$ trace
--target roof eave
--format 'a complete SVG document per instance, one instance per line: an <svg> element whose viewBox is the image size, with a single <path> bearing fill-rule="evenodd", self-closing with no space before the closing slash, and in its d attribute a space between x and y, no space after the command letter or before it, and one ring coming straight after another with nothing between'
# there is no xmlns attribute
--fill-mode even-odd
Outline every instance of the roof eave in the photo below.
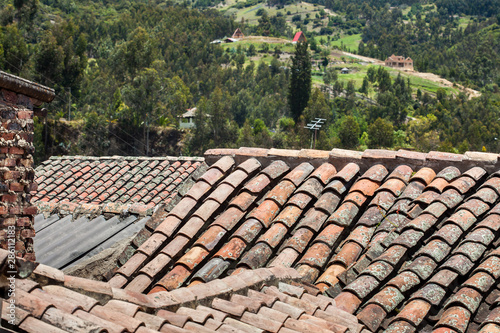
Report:
<svg viewBox="0 0 500 333"><path fill-rule="evenodd" d="M34 98L42 102L51 102L55 97L55 93L54 89L50 88L19 77L2 71L0 71L0 88L2 88Z"/></svg>

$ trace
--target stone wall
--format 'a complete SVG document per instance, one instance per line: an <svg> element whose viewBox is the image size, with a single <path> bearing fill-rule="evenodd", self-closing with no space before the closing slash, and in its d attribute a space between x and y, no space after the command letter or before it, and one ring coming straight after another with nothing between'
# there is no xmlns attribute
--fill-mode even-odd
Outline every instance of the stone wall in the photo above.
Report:
<svg viewBox="0 0 500 333"><path fill-rule="evenodd" d="M12 75L0 71L0 211L0 247L28 260L36 260L33 248L34 226L34 216L37 212L37 208L31 204L31 192L38 188L34 180L35 173L33 157L34 149L34 125L33 121L34 111L44 102L50 102L54 97L53 90Z"/></svg>
<svg viewBox="0 0 500 333"><path fill-rule="evenodd" d="M38 209L30 204L30 192L36 189L36 185L33 181L35 176L33 157L34 150L33 141L34 132L33 127L33 104L29 97L2 89L0 97L0 119L1 123L0 132L0 217L1 224L0 233L0 247L7 250L14 235L11 231L15 229L15 249L17 256L32 260L36 259L33 250L33 238L35 234L33 224L33 217Z"/></svg>

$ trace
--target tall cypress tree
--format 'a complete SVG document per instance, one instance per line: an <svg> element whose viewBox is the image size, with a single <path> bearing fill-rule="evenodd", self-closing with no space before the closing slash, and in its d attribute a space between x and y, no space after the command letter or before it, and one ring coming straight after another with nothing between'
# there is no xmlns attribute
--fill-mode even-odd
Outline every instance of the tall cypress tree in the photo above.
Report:
<svg viewBox="0 0 500 333"><path fill-rule="evenodd" d="M308 50L308 42L299 42L296 46L295 54L292 60L292 65L290 83L288 94L288 101L292 117L293 117L296 122L308 104L311 91L311 62Z"/></svg>

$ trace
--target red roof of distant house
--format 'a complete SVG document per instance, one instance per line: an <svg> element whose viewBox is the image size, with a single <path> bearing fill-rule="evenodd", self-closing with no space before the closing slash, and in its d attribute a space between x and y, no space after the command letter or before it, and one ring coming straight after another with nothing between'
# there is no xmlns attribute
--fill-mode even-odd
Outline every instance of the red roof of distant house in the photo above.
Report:
<svg viewBox="0 0 500 333"><path fill-rule="evenodd" d="M306 38L302 31L300 31L296 33L294 37L293 42L298 42L301 40L301 36L304 41L306 40Z"/></svg>

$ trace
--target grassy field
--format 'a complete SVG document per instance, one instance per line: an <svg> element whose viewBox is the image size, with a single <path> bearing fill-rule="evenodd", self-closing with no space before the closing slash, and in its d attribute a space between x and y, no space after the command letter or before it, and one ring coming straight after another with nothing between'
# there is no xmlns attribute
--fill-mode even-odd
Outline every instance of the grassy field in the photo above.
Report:
<svg viewBox="0 0 500 333"><path fill-rule="evenodd" d="M242 40L235 43L224 43L220 45L224 50L229 49L237 49L241 45L242 50L246 50L253 44L258 52L264 48L266 43L269 47L269 52L272 52L278 46L282 52L291 53L295 52L295 47L290 41L283 40L283 43L267 43L263 42L259 40Z"/></svg>
<svg viewBox="0 0 500 333"><path fill-rule="evenodd" d="M389 72L392 78L396 78L398 74L401 74L405 79L410 78L410 84L415 93L419 89L423 92L428 92L432 94L435 94L438 88L443 88L447 93L458 94L459 90L453 87L444 87L439 83L419 77L413 76L397 70L386 68ZM338 79L342 82L346 83L352 80L354 83L356 89L361 88L363 79L367 74L368 68L371 66L365 66L357 64L341 65L340 64L333 67L338 71ZM349 74L340 74L340 70L344 67L349 68L350 72ZM317 83L323 84L321 76L321 80ZM368 95L374 95L373 91Z"/></svg>
<svg viewBox="0 0 500 333"><path fill-rule="evenodd" d="M303 20L309 13L311 21L307 26L307 30L319 30L319 28L313 29L313 25L312 21L315 17L316 13L318 13L326 7L320 5L304 2L283 6L285 7L279 10L277 6L269 7L264 3L260 3L256 5L249 7L239 9L234 7L236 0L226 0L226 6L219 8L227 15L235 17L235 22L240 22L243 18L247 24L258 25L259 16L256 15L257 11L262 8L266 10L269 16L276 15L279 11L285 18L289 25L296 27L292 22L292 17L298 14L300 15ZM329 18L325 18L322 22L326 23ZM290 15L286 15L289 11Z"/></svg>
<svg viewBox="0 0 500 333"><path fill-rule="evenodd" d="M463 16L465 17L460 17L459 20L459 28L466 28L467 26L471 21L471 17L469 16Z"/></svg>
<svg viewBox="0 0 500 333"><path fill-rule="evenodd" d="M342 45L352 52L357 51L359 43L360 43L361 39L361 34L357 34L355 35L346 35L340 39L339 39L335 41L331 41L330 44L332 46L336 46L340 49Z"/></svg>

